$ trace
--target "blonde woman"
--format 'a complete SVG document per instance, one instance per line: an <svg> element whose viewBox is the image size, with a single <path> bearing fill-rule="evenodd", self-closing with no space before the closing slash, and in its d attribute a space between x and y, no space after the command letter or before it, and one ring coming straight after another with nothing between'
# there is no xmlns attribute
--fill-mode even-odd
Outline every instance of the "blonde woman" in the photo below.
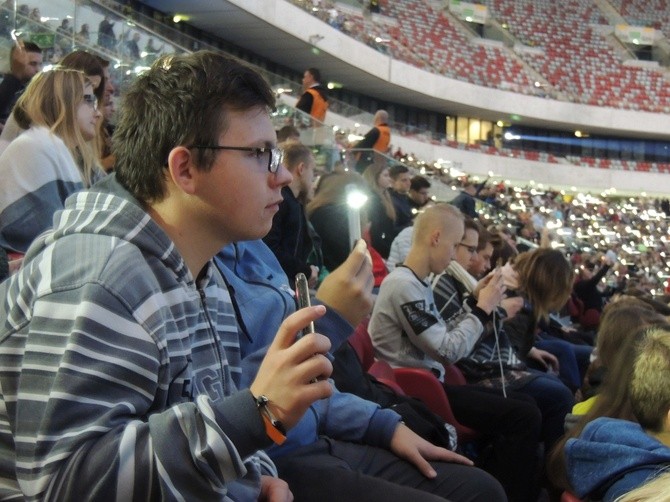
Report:
<svg viewBox="0 0 670 502"><path fill-rule="evenodd" d="M70 53L61 60L58 64L60 68L78 70L83 71L86 77L90 80L93 87L93 91L99 102L104 102L104 98L109 92L110 85L113 93L113 85L111 85L109 77L104 68L103 59L82 50L77 50ZM21 113L21 111L14 107L4 126L0 135L0 153L2 153L8 144L22 133L26 128L18 124L14 114Z"/></svg>
<svg viewBox="0 0 670 502"><path fill-rule="evenodd" d="M91 83L81 71L56 67L34 77L15 107L15 118L20 127L28 130L12 141L0 157L0 246L12 252L25 253L32 241L42 232L52 226L53 213L63 207L64 200L71 194L92 184L100 175L94 141L100 116Z"/></svg>
<svg viewBox="0 0 670 502"><path fill-rule="evenodd" d="M613 502L620 496L644 484L670 466L670 424L668 418L670 414L670 327L661 325L648 328L638 347L629 386L630 405L637 423L616 418L600 417L588 423L579 436L568 440L565 447L565 454L568 477L573 492L577 497Z"/></svg>

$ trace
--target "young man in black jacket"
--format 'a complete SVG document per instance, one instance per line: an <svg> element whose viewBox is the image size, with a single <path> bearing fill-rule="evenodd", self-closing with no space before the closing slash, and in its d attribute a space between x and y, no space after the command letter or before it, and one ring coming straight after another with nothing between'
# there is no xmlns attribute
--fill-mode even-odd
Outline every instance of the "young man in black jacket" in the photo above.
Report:
<svg viewBox="0 0 670 502"><path fill-rule="evenodd" d="M314 288L317 282L319 270L317 266L308 264L308 260L313 249L313 243L308 231L308 227L303 202L311 198L315 161L313 154L308 147L299 143L289 143L284 149L283 163L293 177L289 185L282 188L283 200L279 206L279 210L273 217L272 229L263 239L275 255L289 279L291 287L295 287L294 280L297 273L304 273L308 280L310 287Z"/></svg>

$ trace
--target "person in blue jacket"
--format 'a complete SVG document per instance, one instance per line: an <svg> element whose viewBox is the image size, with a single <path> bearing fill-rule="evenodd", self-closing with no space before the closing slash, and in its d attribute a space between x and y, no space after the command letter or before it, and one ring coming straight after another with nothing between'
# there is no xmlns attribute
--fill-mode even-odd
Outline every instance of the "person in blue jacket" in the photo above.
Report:
<svg viewBox="0 0 670 502"><path fill-rule="evenodd" d="M430 444L401 423L399 415L355 396L335 391L331 398L317 402L298 424L289 432L285 443L280 446L273 445L267 451L298 500L360 500L373 501L438 500L436 496L453 500L485 501L506 500L504 492L498 482L485 472L470 466L471 462L457 454ZM288 280L272 251L260 240L230 244L217 255L216 263L227 281L238 319L242 357L242 383L252 379L279 323L296 308L293 293L288 285ZM316 294L316 301L327 305L327 314L315 322L317 331L330 337L333 351L352 333L353 327L370 311L372 281L371 266L364 241L360 241L343 265L327 276Z"/></svg>
<svg viewBox="0 0 670 502"><path fill-rule="evenodd" d="M639 424L625 420L602 417L589 422L579 438L569 439L566 445L566 454L568 475L575 494L581 498L586 497L607 502L614 501L620 496L637 487L670 466L670 448L646 433Z"/></svg>
<svg viewBox="0 0 670 502"><path fill-rule="evenodd" d="M670 468L670 326L657 326L649 329L636 358L630 386L630 403L638 423L617 419L603 417L590 422L579 437L567 440L565 452L568 477L576 496L610 502L650 480Z"/></svg>

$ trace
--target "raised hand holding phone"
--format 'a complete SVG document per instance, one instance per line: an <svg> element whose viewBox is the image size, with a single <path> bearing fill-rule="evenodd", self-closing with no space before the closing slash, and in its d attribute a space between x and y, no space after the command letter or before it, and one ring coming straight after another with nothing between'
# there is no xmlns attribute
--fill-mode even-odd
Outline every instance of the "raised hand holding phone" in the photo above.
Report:
<svg viewBox="0 0 670 502"><path fill-rule="evenodd" d="M477 284L474 294L477 299L477 306L483 310L488 314L492 312L502 299L506 288L504 284L501 267L497 266L491 273Z"/></svg>
<svg viewBox="0 0 670 502"><path fill-rule="evenodd" d="M501 272L503 280L505 287L510 290L516 290L518 287L518 273L514 269L511 263L507 262L505 265L500 267Z"/></svg>
<svg viewBox="0 0 670 502"><path fill-rule="evenodd" d="M282 323L273 342L269 348L265 356L250 390L255 398L263 396L267 399L266 405L273 415L287 430L295 424L314 401L328 397L332 394L332 387L327 380L332 371L332 364L327 356L331 346L330 340L323 335L315 334L296 341L295 334L304 326L325 314L326 308L321 305L302 309L288 316Z"/></svg>

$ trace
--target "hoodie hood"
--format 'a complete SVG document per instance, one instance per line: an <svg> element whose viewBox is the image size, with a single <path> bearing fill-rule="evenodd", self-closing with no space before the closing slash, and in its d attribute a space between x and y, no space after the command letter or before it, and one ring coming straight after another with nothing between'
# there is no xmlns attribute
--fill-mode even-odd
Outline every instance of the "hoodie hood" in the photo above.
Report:
<svg viewBox="0 0 670 502"><path fill-rule="evenodd" d="M71 235L86 234L94 234L113 238L115 248L130 244L137 248L146 256L154 257L175 273L180 281L193 282L193 278L184 261L171 240L158 224L148 215L141 205L116 179L115 174L110 174L88 190L79 192L69 197L65 202L64 209L55 213L53 223L53 229L43 234L31 245L24 260L28 262L47 247L60 239L64 239ZM109 240L101 240L101 244L106 247L105 252L109 252Z"/></svg>
<svg viewBox="0 0 670 502"><path fill-rule="evenodd" d="M598 418L589 423L578 438L568 440L565 449L565 453L568 477L576 495L581 498L589 495L593 498L602 498L607 501L614 500L620 495L635 488L670 464L670 449L654 438L646 434L639 424L623 420L608 418Z"/></svg>
<svg viewBox="0 0 670 502"><path fill-rule="evenodd" d="M293 298L293 292L288 283L287 277L281 268L275 256L266 244L260 239L258 240L237 242L226 246L217 256L217 262L223 263L234 275L247 282L268 283L283 291ZM296 310L292 307L291 311Z"/></svg>
<svg viewBox="0 0 670 502"><path fill-rule="evenodd" d="M296 311L295 293L289 284L289 280L273 252L262 239L239 242L224 247L215 257L215 263L228 285L230 294L237 309L238 324L242 332L240 343L243 358L269 344L271 340L260 334L266 332L269 326L275 331L284 319ZM329 337L331 341L331 354L353 333L353 327L333 309L328 308L327 315L315 321L317 331ZM320 303L318 299L312 298L313 305Z"/></svg>

